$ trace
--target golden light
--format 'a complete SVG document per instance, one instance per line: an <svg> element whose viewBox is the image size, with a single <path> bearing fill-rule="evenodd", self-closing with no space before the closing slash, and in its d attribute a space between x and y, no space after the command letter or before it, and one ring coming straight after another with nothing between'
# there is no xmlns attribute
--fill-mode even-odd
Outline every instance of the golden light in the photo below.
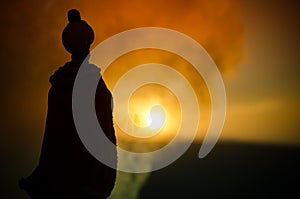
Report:
<svg viewBox="0 0 300 199"><path fill-rule="evenodd" d="M129 116L132 123L135 126L142 129L142 131L136 131L136 132L145 134L143 136L147 136L151 137L159 134L160 133L165 133L166 127L171 124L167 122L167 112L163 105L156 102L151 101L153 100L145 101L141 102L140 100L135 97L132 101L129 111ZM138 136L136 137L142 136L133 132L132 134Z"/></svg>
<svg viewBox="0 0 300 199"><path fill-rule="evenodd" d="M146 133L152 135L158 134L166 125L167 124L166 111L162 106L161 104L159 104L149 105L147 109L139 107L137 108L133 108L130 112L130 118L133 124L138 127L144 129L144 133Z"/></svg>
<svg viewBox="0 0 300 199"><path fill-rule="evenodd" d="M120 118L121 129L115 124L117 136L121 140L129 140L142 145L146 143L163 142L168 142L174 138L178 131L182 122L189 122L187 121L182 121L181 114L181 107L176 95L166 87L158 84L146 84L135 90L130 97L129 101L121 98L118 100L114 98L115 106L119 105L124 107L128 102L128 111L124 112L114 111L114 118ZM197 135L202 138L209 122L210 114L209 115L210 107L209 95L206 89L205 84L201 77L190 64L190 63L180 57L168 52L154 49L147 49L130 52L124 55L115 60L105 71L103 75L109 89L113 90L118 81L126 72L139 65L145 63L162 63L173 68L178 71L189 80L189 82L193 88L201 106L202 119L201 120L201 132ZM166 74L166 78L168 78L170 83L182 86L180 83ZM119 146L125 149L132 150L127 148L120 141ZM186 90L183 86L181 90L184 93ZM143 130L137 130L137 128L143 128ZM190 117L193 117L192 112Z"/></svg>
<svg viewBox="0 0 300 199"><path fill-rule="evenodd" d="M161 105L156 105L152 107L150 113L148 114L147 121L148 126L150 129L157 130L163 128L163 127L166 122L166 115L164 110Z"/></svg>
<svg viewBox="0 0 300 199"><path fill-rule="evenodd" d="M13 46L7 49L16 49L25 42L31 41L33 48L44 49L34 58L36 65L32 63L32 59L21 60L23 65L33 66L29 73L42 78L36 80L43 82L49 76L48 69L54 72L58 64L61 64L69 58L69 54L66 53L61 44L61 31L67 23L66 12L70 7L79 9L83 18L93 27L95 34L95 41L91 49L109 37L122 31L140 27L160 27L169 28L186 34L199 42L210 54L222 71L229 71L235 69L243 56L244 36L243 24L239 15L239 3L234 0L223 0L212 3L206 0L189 1L177 0L155 0L151 1L139 0L126 1L122 0L98 1L93 0L89 1L76 1L71 3L67 1L61 1L58 7L56 3L43 4L37 3L30 9L22 9L22 13L29 18L28 22L33 21L35 33L39 38L31 37L27 40L14 36L14 40L3 41L5 46ZM130 69L138 65L151 62L164 64L173 67L189 79L199 99L206 101L207 96L203 94L201 78L197 76L192 67L188 67L188 63L178 57L166 52L158 52L152 49L141 51L135 51L116 60L103 75L108 88L112 91L119 78ZM170 140L176 132L180 126L180 107L173 94L165 90L153 97L166 111L166 120L161 134L150 141ZM142 109L146 102L148 108L153 106L152 93L159 91L155 86L148 91L136 96L138 108L141 108L141 113L129 117L139 126L144 127L149 126L150 120L147 116L148 110ZM45 92L50 84L34 84L39 88L34 91L44 91L35 94L35 100L42 102L39 113L44 113L46 104ZM33 29L16 16L6 20L17 25L7 28L13 34L18 33L11 28L19 28L29 33ZM40 121L41 116L34 116L31 110L26 108L23 114L19 114L23 122L36 117ZM118 140L122 139L133 140L115 125ZM42 69L38 66L46 64L54 68L48 68L46 77L38 75ZM23 104L32 104L32 99L24 97ZM128 120L124 119L121 123L128 126L128 130L132 130ZM206 114L202 112L206 107L205 103L201 108L201 120ZM114 109L114 114L124 115L129 113L118 113L118 109ZM25 3L18 2L19 8L24 7ZM41 19L35 16L44 13ZM31 125L41 123L29 121ZM149 98L152 104L148 105ZM9 12L2 16L8 16ZM53 55L55 59L51 56L44 55Z"/></svg>

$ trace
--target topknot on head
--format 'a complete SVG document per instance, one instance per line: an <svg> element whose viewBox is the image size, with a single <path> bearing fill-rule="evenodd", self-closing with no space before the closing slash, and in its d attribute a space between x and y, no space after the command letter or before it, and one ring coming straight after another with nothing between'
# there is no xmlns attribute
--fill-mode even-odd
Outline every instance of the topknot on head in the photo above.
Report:
<svg viewBox="0 0 300 199"><path fill-rule="evenodd" d="M80 11L79 13L79 11L75 9L72 9L68 11L68 19L69 23L73 22L77 22L81 21Z"/></svg>

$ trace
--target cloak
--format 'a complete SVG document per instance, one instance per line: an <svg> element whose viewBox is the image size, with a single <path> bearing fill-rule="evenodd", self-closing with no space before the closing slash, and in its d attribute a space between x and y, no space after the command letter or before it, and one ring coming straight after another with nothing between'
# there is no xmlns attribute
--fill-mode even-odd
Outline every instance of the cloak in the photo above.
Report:
<svg viewBox="0 0 300 199"><path fill-rule="evenodd" d="M37 167L30 176L24 179L20 180L19 184L33 199L38 198L99 198L107 198L110 194L114 186L116 177L116 170L108 167L100 162L91 155L84 146L79 137L75 127L72 111L72 92L75 79L79 68L83 60L81 59L72 59L72 61L68 62L57 70L50 78L51 87L48 94L48 109L45 129L39 163ZM116 140L112 115L112 96L105 83L101 77L98 83L95 98L95 107L98 120L102 129L111 142L116 145ZM115 150L111 155L117 165L117 153ZM89 64L89 67L96 67L95 65Z"/></svg>

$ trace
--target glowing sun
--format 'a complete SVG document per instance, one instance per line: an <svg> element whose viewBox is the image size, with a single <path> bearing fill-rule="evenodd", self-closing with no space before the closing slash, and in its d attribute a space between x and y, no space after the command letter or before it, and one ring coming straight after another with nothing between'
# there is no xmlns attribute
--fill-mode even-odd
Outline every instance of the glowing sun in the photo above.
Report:
<svg viewBox="0 0 300 199"><path fill-rule="evenodd" d="M149 128L154 130L161 129L164 125L166 120L166 116L165 111L162 106L158 105L156 105L152 107L146 118L146 123Z"/></svg>

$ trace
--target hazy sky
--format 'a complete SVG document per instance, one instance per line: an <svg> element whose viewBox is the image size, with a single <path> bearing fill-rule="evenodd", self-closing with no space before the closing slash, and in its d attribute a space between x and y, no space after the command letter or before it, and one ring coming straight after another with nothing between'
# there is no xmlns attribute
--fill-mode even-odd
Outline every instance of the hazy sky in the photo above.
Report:
<svg viewBox="0 0 300 199"><path fill-rule="evenodd" d="M7 138L16 138L11 132L19 132L18 128L23 129L30 129L28 137L40 142L43 130L46 111L47 93L49 87L48 78L57 68L70 58L61 45L61 32L67 23L66 13L69 8L77 8L81 10L83 18L94 28L96 35L95 45L110 36L124 30L136 27L149 26L155 26L171 28L182 32L192 37L202 44L211 55L223 74L228 96L228 111L227 120L222 137L231 139L262 140L285 142L300 142L298 118L299 81L297 77L299 70L298 43L299 23L297 19L297 1L278 1L270 3L269 1L217 1L213 3L204 0L198 1L159 1L111 1L107 2L95 1L76 1L60 3L56 1L32 1L32 3L18 1L4 3L1 9L2 17L1 63L2 71L1 86L2 94L1 103L3 116L1 123L2 135ZM155 9L157 16L152 15Z"/></svg>
<svg viewBox="0 0 300 199"><path fill-rule="evenodd" d="M2 2L1 9L1 38L0 42L1 72L0 88L1 92L1 125L0 156L5 168L19 164L22 159L29 161L23 170L30 170L37 160L41 144L47 108L47 93L50 86L48 80L50 75L60 66L70 59L68 54L64 49L61 43L61 33L67 22L66 13L69 8L77 8L82 12L82 17L94 28L96 35L95 45L110 36L124 30L144 26L155 26L171 28L183 32L197 40L206 48L222 71L228 97L228 110L225 124L221 139L300 144L299 72L300 58L299 54L300 38L299 5L298 1L260 1L256 0L232 1L214 1L202 0L186 1L182 0L168 1L91 1L66 1L52 0L42 1L34 0L30 1L10 1Z"/></svg>
<svg viewBox="0 0 300 199"><path fill-rule="evenodd" d="M231 134L230 137L235 137L235 131L240 138L248 138L256 140L267 140L279 142L294 142L299 143L300 139L299 110L299 66L300 62L299 51L299 47L300 41L298 36L300 31L297 10L300 4L295 1L275 1L271 3L268 1L246 1L241 3L241 17L244 24L245 32L245 37L246 59L237 70L235 76L231 79L225 80L227 89L229 106L228 114L223 136Z"/></svg>

